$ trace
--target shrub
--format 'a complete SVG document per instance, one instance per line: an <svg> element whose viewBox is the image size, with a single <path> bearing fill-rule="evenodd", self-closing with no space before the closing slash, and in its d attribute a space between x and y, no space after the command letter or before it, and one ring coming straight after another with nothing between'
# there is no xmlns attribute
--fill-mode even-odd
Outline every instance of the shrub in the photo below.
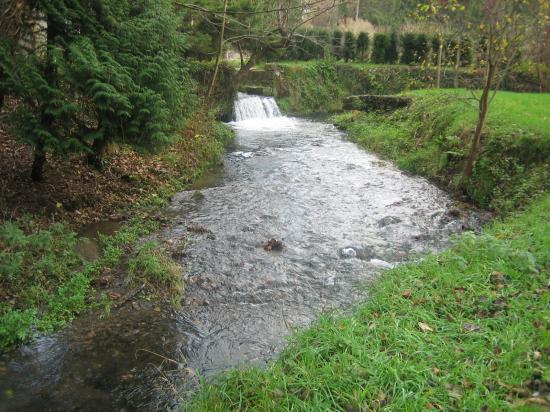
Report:
<svg viewBox="0 0 550 412"><path fill-rule="evenodd" d="M428 56L429 50L430 50L428 38L425 34L418 34L415 39L414 51L415 51L415 63L421 63L426 61Z"/></svg>
<svg viewBox="0 0 550 412"><path fill-rule="evenodd" d="M386 55L386 49L389 44L389 39L386 33L376 33L373 38L373 43L372 58L371 56L373 62L379 64L385 63Z"/></svg>
<svg viewBox="0 0 550 412"><path fill-rule="evenodd" d="M396 32L392 31L391 35L390 35L388 47L386 49L385 58L385 62L391 64L395 64L398 60L398 37Z"/></svg>
<svg viewBox="0 0 550 412"><path fill-rule="evenodd" d="M368 55L369 41L369 36L367 32L360 32L357 38L356 45L357 54L360 60L366 60Z"/></svg>
<svg viewBox="0 0 550 412"><path fill-rule="evenodd" d="M401 59L400 60L402 64L409 65L415 63L416 41L414 33L405 33L402 37L401 41L402 49Z"/></svg>
<svg viewBox="0 0 550 412"><path fill-rule="evenodd" d="M342 57L342 32L337 30L333 32L332 39L332 51L334 56L338 59Z"/></svg>
<svg viewBox="0 0 550 412"><path fill-rule="evenodd" d="M355 59L356 54L355 45L355 37L353 33L349 31L345 33L344 46L343 54L346 62Z"/></svg>

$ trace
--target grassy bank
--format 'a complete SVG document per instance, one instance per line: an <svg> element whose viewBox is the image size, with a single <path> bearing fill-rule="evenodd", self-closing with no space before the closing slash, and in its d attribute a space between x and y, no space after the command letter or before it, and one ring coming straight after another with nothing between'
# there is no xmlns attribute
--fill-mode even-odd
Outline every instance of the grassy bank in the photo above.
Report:
<svg viewBox="0 0 550 412"><path fill-rule="evenodd" d="M470 182L466 189L458 186L463 166L469 147L469 142L476 124L476 107L469 92L462 90L424 90L405 93L415 98L410 107L388 114L376 113L348 112L335 117L335 123L347 130L351 138L362 146L394 161L404 170L425 176L451 189L464 191L476 205L503 213L525 206L536 195L550 189L550 118L547 109L550 105L550 94L537 94L502 92L497 93L490 110L482 142L482 149Z"/></svg>
<svg viewBox="0 0 550 412"><path fill-rule="evenodd" d="M214 384L205 386L200 394L184 409L189 411L266 410L356 411L377 410L508 410L515 407L533 411L550 407L550 373L549 294L550 246L550 195L537 201L527 210L489 228L484 235L465 234L449 251L388 271L369 287L369 299L354 310L351 316L324 316L308 329L294 336L279 360L265 370L256 369L234 370Z"/></svg>
<svg viewBox="0 0 550 412"><path fill-rule="evenodd" d="M396 65L382 65L366 63L347 63L340 61L321 60L302 62L279 62L272 64L279 68L282 73L280 80L276 82L276 95L281 108L287 113L301 115L319 112L334 112L341 110L344 97L355 94L393 94L418 89L426 89L435 87L436 69L431 67ZM512 73L501 86L504 90L538 92L542 88L548 87L546 79L541 86L539 79L525 68L519 68L516 72ZM461 68L460 72L459 87L475 88L480 87L483 73L475 68ZM448 67L443 67L441 83L443 88L452 88L454 84L454 70ZM271 82L263 86L273 86Z"/></svg>
<svg viewBox="0 0 550 412"><path fill-rule="evenodd" d="M45 184L30 189L46 191L41 197L21 196L11 209L10 198L4 197L6 217L19 215L19 208L28 212L17 218L9 218L0 224L0 350L8 349L15 344L29 340L38 333L51 332L72 320L79 313L92 307L107 310L125 298L124 292L144 284L143 292L170 301L176 306L180 303L183 292L181 269L169 256L164 246L156 242L139 243L141 238L159 229L158 211L168 203L171 195L182 189L204 171L218 161L232 133L227 127L202 116L191 119L180 140L165 151L155 156L144 156L124 148L114 156L119 164L128 165L126 169L101 174L103 186L99 188L91 185L87 175L93 173L81 159L57 159L53 166L60 166L47 175ZM126 218L120 229L112 236L100 236L100 257L93 261L84 260L77 252L78 239L73 229L88 221L96 219L108 219L114 214ZM89 190L98 199L97 203L78 203L70 211L65 206L70 203L69 196L78 191L77 197L85 199ZM40 202L51 203L53 198L56 204L53 208L43 207ZM74 187L66 197L62 187ZM30 185L19 188L24 192ZM34 203L25 204L25 198ZM12 192L19 189L13 185ZM125 189L119 191L121 183Z"/></svg>

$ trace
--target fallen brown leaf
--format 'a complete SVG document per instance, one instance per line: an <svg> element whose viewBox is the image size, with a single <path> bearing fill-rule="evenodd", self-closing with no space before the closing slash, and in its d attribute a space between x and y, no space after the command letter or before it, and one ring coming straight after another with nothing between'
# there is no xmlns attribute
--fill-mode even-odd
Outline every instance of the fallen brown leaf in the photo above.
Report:
<svg viewBox="0 0 550 412"><path fill-rule="evenodd" d="M433 329L427 324L422 322L418 322L418 327L424 332L433 332Z"/></svg>
<svg viewBox="0 0 550 412"><path fill-rule="evenodd" d="M412 290L411 289L407 289L405 290L401 293L401 295L402 297L408 299L410 298L412 294Z"/></svg>

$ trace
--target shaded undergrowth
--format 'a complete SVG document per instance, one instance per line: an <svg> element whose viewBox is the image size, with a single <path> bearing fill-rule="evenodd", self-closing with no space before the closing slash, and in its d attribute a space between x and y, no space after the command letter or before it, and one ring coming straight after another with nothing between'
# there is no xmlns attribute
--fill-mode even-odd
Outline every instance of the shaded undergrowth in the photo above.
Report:
<svg viewBox="0 0 550 412"><path fill-rule="evenodd" d="M117 232L110 236L100 235L100 257L93 261L84 260L77 252L78 237L70 227L76 221L66 214L45 216L46 211L3 222L0 226L0 350L5 350L18 343L27 341L37 334L54 331L86 309L102 307L107 310L112 306L111 298L122 298L118 292L110 295L93 289L103 279L119 276L119 282L130 287L141 285L159 298L165 298L177 307L181 302L184 289L182 270L161 244L151 241L141 245L141 239L159 229L158 211L170 201L171 195L180 190L199 176L203 171L217 163L233 133L226 126L216 123L209 117L198 116L190 121L180 140L156 157L153 164L162 164L162 172L149 182L150 168L134 169L129 179L136 182L124 205L114 202L106 209L116 208L128 218ZM66 199L60 198L56 209L62 209ZM50 219L56 223L47 224ZM65 162L75 162L68 158Z"/></svg>

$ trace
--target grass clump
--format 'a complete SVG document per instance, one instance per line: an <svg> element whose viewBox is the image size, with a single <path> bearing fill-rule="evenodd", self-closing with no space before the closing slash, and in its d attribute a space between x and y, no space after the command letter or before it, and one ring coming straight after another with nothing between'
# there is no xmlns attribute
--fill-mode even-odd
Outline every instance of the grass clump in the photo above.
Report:
<svg viewBox="0 0 550 412"><path fill-rule="evenodd" d="M349 112L335 117L334 121L349 132L352 139L369 149L395 161L399 167L410 172L426 176L452 189L464 191L476 205L502 213L506 213L526 205L529 199L550 189L550 119L545 108L550 106L550 95L522 93L498 92L492 104L482 140L482 149L467 188L458 186L477 118L476 103L469 98L469 92L462 90L424 90L406 93L415 99L409 108L401 109L389 114L377 113Z"/></svg>
<svg viewBox="0 0 550 412"><path fill-rule="evenodd" d="M184 292L183 270L181 266L167 255L166 252L157 242L150 241L140 246L135 257L129 260L128 264L130 277L135 281L143 281L148 283L152 286L157 289L159 294L166 292L170 295L170 299L174 307L180 307Z"/></svg>
<svg viewBox="0 0 550 412"><path fill-rule="evenodd" d="M201 392L183 409L211 411L239 410L262 411L318 410L351 411L382 410L402 411L439 410L508 410L515 408L534 411L549 404L550 313L549 273L550 267L550 196L546 195L524 212L495 225L482 235L466 234L448 251L388 271L371 286L368 300L356 308L351 316L324 316L308 329L295 335L279 360L266 369L248 369L234 370L212 384L206 384Z"/></svg>
<svg viewBox="0 0 550 412"><path fill-rule="evenodd" d="M75 234L64 225L57 223L46 229L37 228L32 221L27 219L17 223L7 222L0 226L0 349L29 338L37 331L49 331L72 319L74 315L87 306L86 300L89 290L89 268L83 268L81 260L75 250L77 239Z"/></svg>

